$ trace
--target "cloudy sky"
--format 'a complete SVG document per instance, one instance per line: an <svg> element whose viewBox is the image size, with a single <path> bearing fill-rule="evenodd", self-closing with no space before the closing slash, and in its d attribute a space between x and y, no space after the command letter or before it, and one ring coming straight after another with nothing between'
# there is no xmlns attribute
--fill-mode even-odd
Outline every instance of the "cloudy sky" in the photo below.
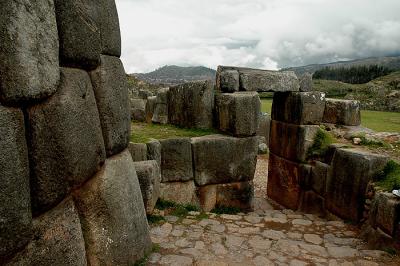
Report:
<svg viewBox="0 0 400 266"><path fill-rule="evenodd" d="M328 62L374 56L393 55L400 55L400 0L116 0L119 15L122 37L122 57L127 73L148 72L165 65L180 65L184 66L203 65L214 69L219 65L229 65L244 66L268 69L278 69L284 67Z"/></svg>

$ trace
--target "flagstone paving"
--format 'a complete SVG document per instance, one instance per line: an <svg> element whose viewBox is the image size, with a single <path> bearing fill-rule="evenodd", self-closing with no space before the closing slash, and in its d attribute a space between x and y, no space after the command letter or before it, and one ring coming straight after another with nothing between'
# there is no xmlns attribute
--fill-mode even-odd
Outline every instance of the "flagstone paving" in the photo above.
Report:
<svg viewBox="0 0 400 266"><path fill-rule="evenodd" d="M258 161L255 182L255 191L257 206L254 212L231 215L224 214L220 215L209 213L207 219L198 219L198 213L192 211L185 219L171 216L166 217L166 222L151 226L151 237L156 249L148 258L147 265L174 265L178 266L191 265L203 266L250 265L341 265L345 266L350 265L370 266L377 265L400 265L399 257L392 257L386 252L375 250L369 250L364 242L357 237L358 229L341 221L328 221L310 214L296 213L290 210L274 210L269 202L265 199L265 176L267 163L265 158Z"/></svg>

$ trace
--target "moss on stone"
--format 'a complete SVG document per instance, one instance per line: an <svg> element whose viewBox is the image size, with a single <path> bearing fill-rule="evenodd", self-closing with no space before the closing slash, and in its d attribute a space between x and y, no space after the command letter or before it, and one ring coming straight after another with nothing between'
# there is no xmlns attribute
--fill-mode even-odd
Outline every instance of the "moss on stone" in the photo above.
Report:
<svg viewBox="0 0 400 266"><path fill-rule="evenodd" d="M315 158L319 158L324 157L329 148L329 146L335 142L333 136L328 132L322 128L320 128L317 133L315 137L313 145L308 149L307 156L310 159Z"/></svg>

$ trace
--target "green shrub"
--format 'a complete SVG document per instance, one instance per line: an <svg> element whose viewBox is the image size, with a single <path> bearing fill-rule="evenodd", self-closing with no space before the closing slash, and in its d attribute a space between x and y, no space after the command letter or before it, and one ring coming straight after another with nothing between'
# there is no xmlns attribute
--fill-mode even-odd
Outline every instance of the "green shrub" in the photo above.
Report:
<svg viewBox="0 0 400 266"><path fill-rule="evenodd" d="M163 216L157 215L147 215L147 219L150 224L155 224L165 221L165 218Z"/></svg>
<svg viewBox="0 0 400 266"><path fill-rule="evenodd" d="M377 185L383 189L390 192L396 189L400 189L400 164L392 160L390 161L389 161L385 167L381 172L376 175L375 180Z"/></svg>
<svg viewBox="0 0 400 266"><path fill-rule="evenodd" d="M236 214L240 212L241 212L240 208L235 207L221 206L217 206L210 212L217 214Z"/></svg>
<svg viewBox="0 0 400 266"><path fill-rule="evenodd" d="M334 138L330 133L325 130L321 128L319 128L317 133L315 137L313 145L309 148L307 154L309 159L324 157L325 156L328 149L331 144L334 143Z"/></svg>
<svg viewBox="0 0 400 266"><path fill-rule="evenodd" d="M164 200L160 198L156 203L155 208L160 210L164 210L166 209L175 207L177 204L171 201L165 200Z"/></svg>

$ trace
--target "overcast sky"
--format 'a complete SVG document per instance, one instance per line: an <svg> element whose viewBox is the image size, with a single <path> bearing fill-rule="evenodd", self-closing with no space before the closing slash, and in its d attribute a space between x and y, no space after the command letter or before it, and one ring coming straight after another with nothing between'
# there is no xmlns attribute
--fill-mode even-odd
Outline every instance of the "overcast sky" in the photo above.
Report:
<svg viewBox="0 0 400 266"><path fill-rule="evenodd" d="M230 65L272 69L316 63L322 63L364 57L390 55L400 55L400 0L116 0L120 22L122 38L122 57L127 73L148 72L164 65L179 65L184 66L203 65L215 69L219 65Z"/></svg>

